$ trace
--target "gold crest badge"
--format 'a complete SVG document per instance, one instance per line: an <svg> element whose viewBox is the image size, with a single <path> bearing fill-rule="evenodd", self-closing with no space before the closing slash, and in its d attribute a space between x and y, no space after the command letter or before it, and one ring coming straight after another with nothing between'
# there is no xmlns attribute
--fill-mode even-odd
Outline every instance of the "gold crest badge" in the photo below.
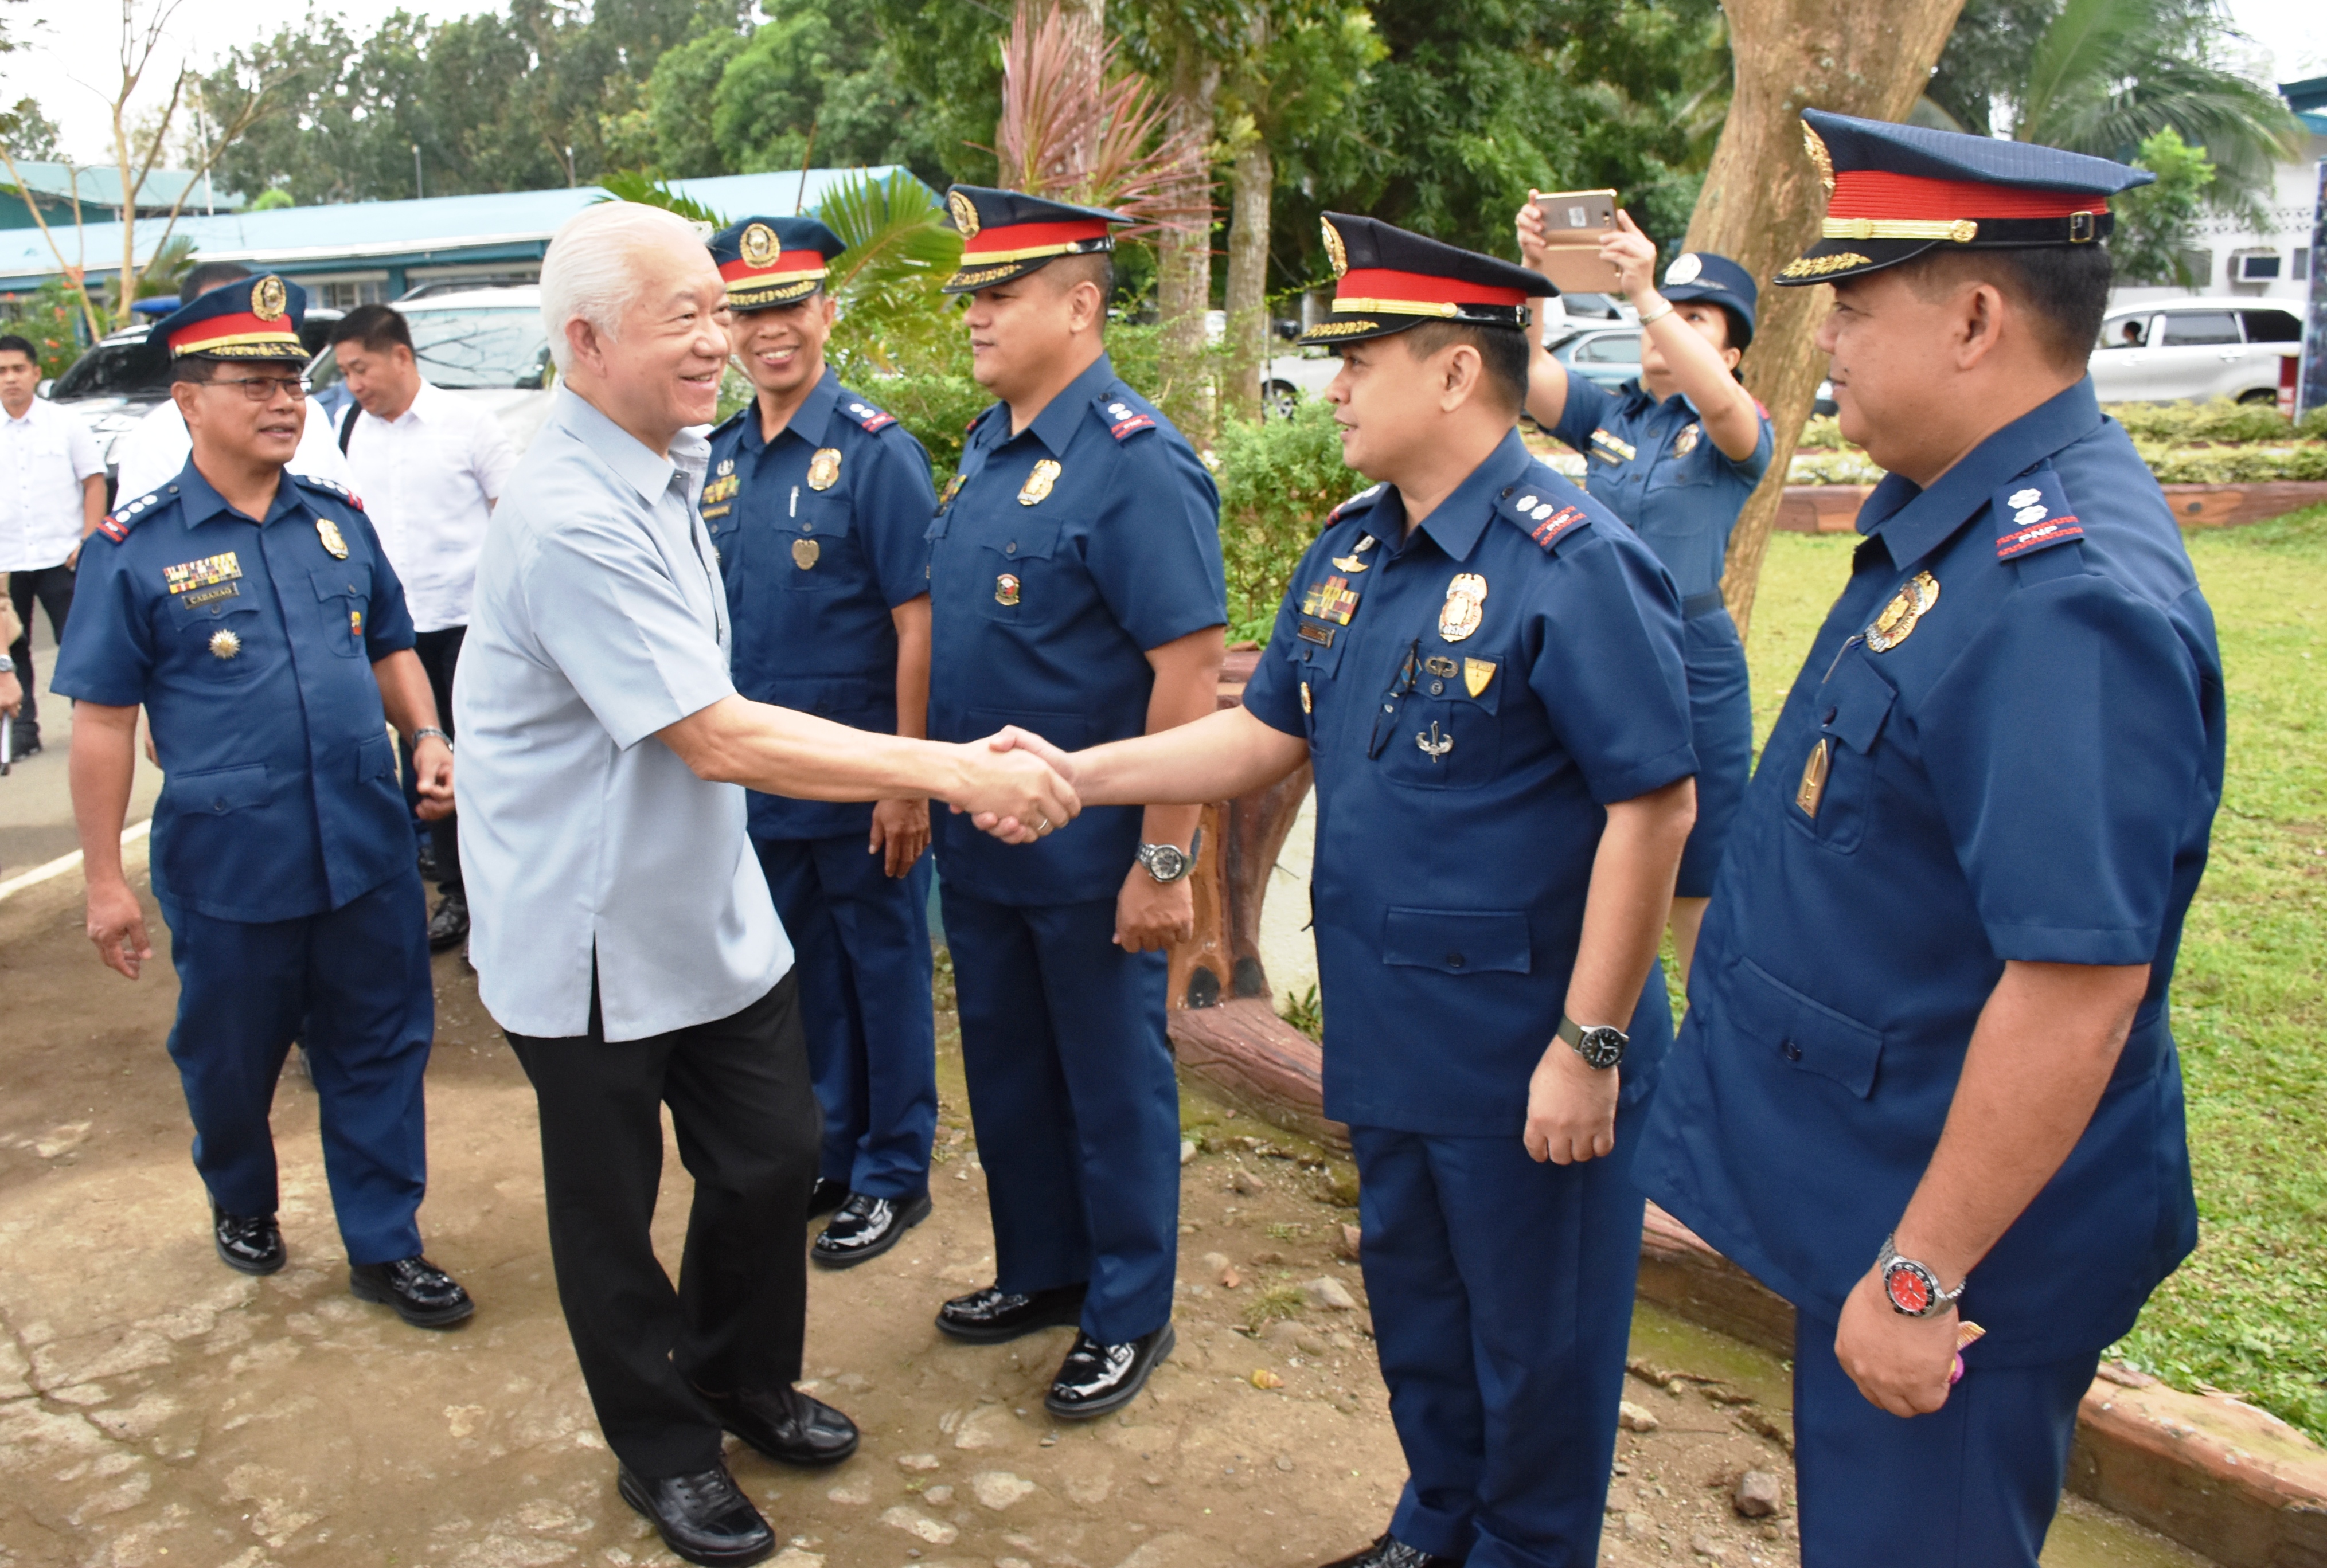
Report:
<svg viewBox="0 0 2327 1568"><path fill-rule="evenodd" d="M344 537L336 524L329 518L318 517L316 520L316 530L322 546L336 559L344 560L349 557L350 550Z"/></svg>
<svg viewBox="0 0 2327 1568"><path fill-rule="evenodd" d="M803 571L813 569L820 557L820 544L818 540L802 538L794 541L790 547L790 553L797 567Z"/></svg>
<svg viewBox="0 0 2327 1568"><path fill-rule="evenodd" d="M955 226L965 240L974 237L979 232L980 224L975 204L958 190L949 191L947 199L948 208Z"/></svg>
<svg viewBox="0 0 2327 1568"><path fill-rule="evenodd" d="M995 599L997 603L1005 606L1015 606L1020 602L1021 590L1021 580L1013 574L1005 573L998 575L995 582Z"/></svg>
<svg viewBox="0 0 2327 1568"><path fill-rule="evenodd" d="M1330 219L1321 219L1323 244L1335 276L1339 278L1346 274L1349 265L1344 243Z"/></svg>
<svg viewBox="0 0 2327 1568"><path fill-rule="evenodd" d="M1816 168L1823 193L1829 200L1836 191L1836 182L1829 153L1823 140L1811 126L1804 122L1803 132L1807 152Z"/></svg>
<svg viewBox="0 0 2327 1568"><path fill-rule="evenodd" d="M1497 667L1494 662L1467 658L1463 665L1466 688L1470 695L1475 698L1482 695L1491 682Z"/></svg>
<svg viewBox="0 0 2327 1568"><path fill-rule="evenodd" d="M1016 498L1021 506L1033 506L1043 500L1051 493L1054 484L1062 472L1061 465L1054 459L1043 458L1034 464Z"/></svg>
<svg viewBox="0 0 2327 1568"><path fill-rule="evenodd" d="M1489 593L1489 584L1482 575L1466 573L1456 575L1450 583L1438 621L1439 634L1448 642L1457 642L1465 639L1478 630L1483 619L1483 602Z"/></svg>
<svg viewBox="0 0 2327 1568"><path fill-rule="evenodd" d="M822 491L829 489L836 481L840 470L842 459L838 449L820 448L813 454L807 474L807 483L812 490Z"/></svg>
<svg viewBox="0 0 2327 1568"><path fill-rule="evenodd" d="M220 629L213 633L209 642L209 649L217 658L230 659L238 656L242 648L241 639L233 630Z"/></svg>
<svg viewBox="0 0 2327 1568"><path fill-rule="evenodd" d="M1866 646L1873 652L1884 653L1899 646L1911 634L1921 617L1935 605L1940 595L1940 585L1929 571L1920 572L1894 595L1865 632Z"/></svg>
<svg viewBox="0 0 2327 1568"><path fill-rule="evenodd" d="M773 230L766 224L754 222L745 228L739 238L739 249L742 259L753 268L766 268L780 252L780 245Z"/></svg>
<svg viewBox="0 0 2327 1568"><path fill-rule="evenodd" d="M287 311L287 289L282 278L270 275L260 279L254 287L252 297L252 313L259 321L271 322L281 319Z"/></svg>
<svg viewBox="0 0 2327 1568"><path fill-rule="evenodd" d="M1692 423L1681 430L1676 437L1671 449L1674 456L1684 457L1694 452L1698 444L1702 434L1701 426L1697 424Z"/></svg>

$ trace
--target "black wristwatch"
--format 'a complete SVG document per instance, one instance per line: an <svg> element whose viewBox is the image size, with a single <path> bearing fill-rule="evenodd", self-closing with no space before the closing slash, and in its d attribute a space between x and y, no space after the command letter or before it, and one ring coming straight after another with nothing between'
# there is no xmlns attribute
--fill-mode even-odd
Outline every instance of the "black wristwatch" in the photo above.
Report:
<svg viewBox="0 0 2327 1568"><path fill-rule="evenodd" d="M1137 848L1137 859L1157 883L1168 885L1183 880L1194 868L1194 854L1170 844L1141 844Z"/></svg>
<svg viewBox="0 0 2327 1568"><path fill-rule="evenodd" d="M1621 1065L1629 1042L1627 1032L1612 1026L1582 1027L1564 1014L1556 1033L1589 1067L1603 1070Z"/></svg>

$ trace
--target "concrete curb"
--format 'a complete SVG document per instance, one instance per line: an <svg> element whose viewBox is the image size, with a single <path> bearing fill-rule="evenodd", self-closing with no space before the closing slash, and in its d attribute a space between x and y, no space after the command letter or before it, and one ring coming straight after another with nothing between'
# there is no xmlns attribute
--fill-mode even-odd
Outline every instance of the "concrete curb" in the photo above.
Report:
<svg viewBox="0 0 2327 1568"><path fill-rule="evenodd" d="M2264 481L2248 484L2166 484L2163 487L2176 519L2185 527L2236 526L2270 518L2311 505L2327 502L2327 481ZM1858 509L1874 487L1862 485L1788 485L1773 527L1781 531L1806 533L1851 533Z"/></svg>
<svg viewBox="0 0 2327 1568"><path fill-rule="evenodd" d="M2181 1394L2131 1368L2106 1364L2082 1403L2069 1480L2070 1489L2198 1551L2226 1568L2327 1568L2327 1451L2286 1423L2229 1395ZM1639 1294L1695 1322L1789 1357L1792 1355L1792 1307L1652 1204L1644 1228Z"/></svg>

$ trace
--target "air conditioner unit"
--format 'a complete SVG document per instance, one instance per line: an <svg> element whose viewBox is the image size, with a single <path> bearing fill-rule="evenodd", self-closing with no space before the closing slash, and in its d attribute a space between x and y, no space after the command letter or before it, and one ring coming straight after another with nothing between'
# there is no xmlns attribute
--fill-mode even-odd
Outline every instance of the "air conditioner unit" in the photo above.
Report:
<svg viewBox="0 0 2327 1568"><path fill-rule="evenodd" d="M2279 280L2283 275L2283 257L2275 252L2254 254L2242 254L2232 258L2233 280L2241 283L2268 283Z"/></svg>

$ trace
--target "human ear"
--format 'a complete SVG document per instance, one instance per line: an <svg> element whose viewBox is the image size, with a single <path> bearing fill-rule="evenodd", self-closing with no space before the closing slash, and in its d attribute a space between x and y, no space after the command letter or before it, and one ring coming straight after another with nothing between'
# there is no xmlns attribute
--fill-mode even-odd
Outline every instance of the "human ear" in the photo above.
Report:
<svg viewBox="0 0 2327 1568"><path fill-rule="evenodd" d="M1466 342L1451 346L1443 373L1442 408L1451 413L1468 401L1483 377L1483 364L1478 350Z"/></svg>
<svg viewBox="0 0 2327 1568"><path fill-rule="evenodd" d="M1980 282L1970 286L1958 300L1959 342L1958 356L1959 368L1968 370L1977 365L1995 348L2005 312L2003 294L1993 285Z"/></svg>

